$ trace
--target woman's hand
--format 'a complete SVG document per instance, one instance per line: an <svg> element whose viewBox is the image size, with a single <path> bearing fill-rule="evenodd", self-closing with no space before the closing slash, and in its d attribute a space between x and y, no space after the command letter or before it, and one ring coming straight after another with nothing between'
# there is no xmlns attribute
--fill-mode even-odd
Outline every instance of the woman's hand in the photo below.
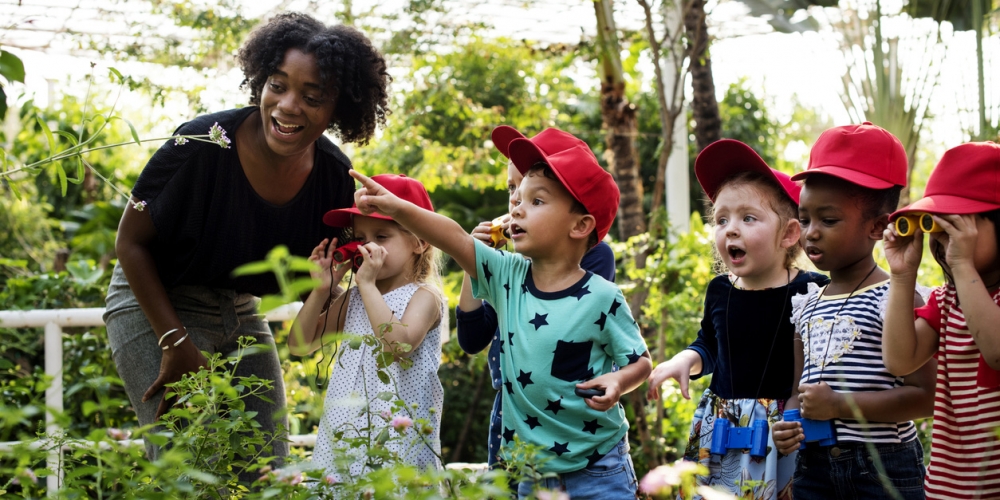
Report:
<svg viewBox="0 0 1000 500"><path fill-rule="evenodd" d="M343 277L350 267L350 262L341 263L335 266L331 273L331 267L334 264L332 256L333 252L337 247L338 239L334 238L332 242L328 239L322 240L313 250L309 258L309 260L318 265L320 269L317 271L311 271L312 278L320 281L317 290L328 291L334 283L339 284Z"/></svg>
<svg viewBox="0 0 1000 500"><path fill-rule="evenodd" d="M883 245L885 257L893 275L900 275L911 274L915 276L922 257L923 247L923 232L918 230L913 235L905 237L896 234L895 224L890 224L883 232Z"/></svg>
<svg viewBox="0 0 1000 500"><path fill-rule="evenodd" d="M355 279L359 286L364 285L373 285L378 278L378 274L383 264L387 254L385 248L380 246L373 242L369 242L357 248L363 257L363 262L359 269L355 272Z"/></svg>
<svg viewBox="0 0 1000 500"><path fill-rule="evenodd" d="M145 402L154 397L156 393L166 385L180 380L185 374L195 372L208 364L207 360L191 340L187 339L179 346L175 347L170 343L170 347L163 352L158 377L147 390L141 400ZM160 402L154 419L159 420L170 408L176 399L176 397L167 398L163 397ZM165 343L173 342L172 338L164 341Z"/></svg>

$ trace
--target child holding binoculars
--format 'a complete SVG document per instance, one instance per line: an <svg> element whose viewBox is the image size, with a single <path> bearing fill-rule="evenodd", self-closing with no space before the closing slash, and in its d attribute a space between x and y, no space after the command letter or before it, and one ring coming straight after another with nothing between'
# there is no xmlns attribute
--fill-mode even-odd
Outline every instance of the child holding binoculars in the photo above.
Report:
<svg viewBox="0 0 1000 500"><path fill-rule="evenodd" d="M924 499L924 471L922 450L912 419L929 416L932 412L934 367L927 357L905 374L890 373L881 357L882 338L890 329L885 320L890 275L876 265L872 251L883 234L907 178L907 158L901 142L885 130L868 123L838 127L825 131L813 145L807 170L791 177L803 181L798 210L802 244L808 257L819 270L829 271L831 280L824 288L810 283L807 293L792 298L792 321L795 326L796 386L786 408L784 421L773 424L773 440L782 454L798 453L792 491L794 498L821 499L889 498ZM923 303L912 287L897 299L909 309Z"/></svg>
<svg viewBox="0 0 1000 500"><path fill-rule="evenodd" d="M990 142L964 144L947 151L931 174L923 198L893 214L895 226L884 231L885 252L891 273L882 354L886 367L895 375L908 375L933 357L938 360L931 443L931 458L926 477L926 497L930 499L1000 498L1000 441L995 430L1000 426L1000 306L1000 261L997 254L1000 241L1000 146ZM926 305L913 311L908 298L913 294L918 267L922 257L924 232L929 233L931 254L943 270L948 283L934 290Z"/></svg>
<svg viewBox="0 0 1000 500"><path fill-rule="evenodd" d="M469 354L476 354L489 346L487 361L494 390L497 391L491 415L488 440L488 454L487 461L490 467L497 466L501 443L502 376L499 362L500 352L498 321L495 310L488 302L473 298L470 276L465 274L458 305L456 309L457 337L460 347ZM615 256L609 245L601 240L583 256L580 267L611 282L615 280ZM510 236L508 229L510 217L506 215L482 223L473 229L472 236L495 248L504 247ZM493 142L504 157L509 157L508 146L513 138L524 136L510 126L499 126L493 132ZM523 176L513 162L508 162L507 190L509 195L508 211L512 210L516 201L516 192L521 183Z"/></svg>
<svg viewBox="0 0 1000 500"><path fill-rule="evenodd" d="M369 417L383 419L386 426L400 417L429 421L430 434L420 436L417 429L396 425L389 428L391 436L404 435L403 439L391 439L384 445L407 463L423 467L440 467L440 420L443 407L443 389L437 374L441 356L441 334L447 331L447 303L440 288L436 250L388 217L375 213L364 216L355 208L332 210L323 215L324 224L334 227L351 227L354 241L337 249L337 240L320 242L310 257L322 269L316 276L321 284L311 292L297 316L289 337L291 354L302 356L313 352L322 346L324 334L342 332L373 337L385 323L393 326L376 338L398 357L407 357L413 364L404 370L397 359L385 369L391 380L383 382L370 344L364 341L358 349L348 348L346 340L340 347L340 356L333 366L313 455L313 466L323 468L340 482L344 475L357 476L365 472L365 448L349 449L358 459L347 467L334 462L334 447L345 448L345 443L334 436L342 431L345 439L358 436L358 430L371 427ZM428 210L433 210L429 196L421 183L404 175L384 174L372 178L399 197ZM377 397L384 392L398 394L413 409L409 412L394 409L391 403ZM356 285L346 293L338 284L352 266ZM408 344L409 350L400 349L400 344ZM346 304L346 316L340 314Z"/></svg>

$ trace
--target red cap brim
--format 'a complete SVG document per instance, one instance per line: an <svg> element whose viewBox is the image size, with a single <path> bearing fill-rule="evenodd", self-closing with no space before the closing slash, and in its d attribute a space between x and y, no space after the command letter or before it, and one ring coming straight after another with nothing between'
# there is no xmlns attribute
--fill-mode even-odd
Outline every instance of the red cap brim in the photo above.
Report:
<svg viewBox="0 0 1000 500"><path fill-rule="evenodd" d="M791 180L796 181L800 181L812 174L824 174L832 176L860 186L872 189L887 189L895 186L895 184L858 171L836 166L823 166L809 169L791 176Z"/></svg>
<svg viewBox="0 0 1000 500"><path fill-rule="evenodd" d="M510 158L510 153L509 151L511 142L517 139L525 139L525 136L512 127L505 125L495 127L491 134L491 139L494 145L505 157Z"/></svg>
<svg viewBox="0 0 1000 500"><path fill-rule="evenodd" d="M328 211L323 217L323 222L329 226L338 228L351 227L354 215L362 215L360 211L355 207L344 209L337 209ZM392 220L391 218L377 213L373 213L366 216L369 217L387 220Z"/></svg>
<svg viewBox="0 0 1000 500"><path fill-rule="evenodd" d="M700 185L708 196L714 202L719 189L730 177L742 172L752 171L765 174L776 182L795 204L799 203L800 186L794 182L788 175L769 167L765 161L749 146L739 141L731 139L721 139L707 146L698 156L695 163L695 173Z"/></svg>
<svg viewBox="0 0 1000 500"><path fill-rule="evenodd" d="M924 212L939 215L955 215L976 214L1000 209L1000 204L986 202L950 195L939 194L925 197L891 214L890 220L894 220L903 214L913 212Z"/></svg>

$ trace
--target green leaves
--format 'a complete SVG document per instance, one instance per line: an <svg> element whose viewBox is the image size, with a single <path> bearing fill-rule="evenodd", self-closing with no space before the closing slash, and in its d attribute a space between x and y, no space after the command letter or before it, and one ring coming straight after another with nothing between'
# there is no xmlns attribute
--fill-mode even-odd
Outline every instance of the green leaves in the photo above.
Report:
<svg viewBox="0 0 1000 500"><path fill-rule="evenodd" d="M0 49L0 75L8 82L18 81L24 83L25 73L23 63L18 57L11 53ZM4 85L0 82L0 121L4 118L7 110L6 93L4 90Z"/></svg>
<svg viewBox="0 0 1000 500"><path fill-rule="evenodd" d="M7 51L0 49L0 76L3 76L8 82L13 81L24 83L25 73L23 63L20 58Z"/></svg>

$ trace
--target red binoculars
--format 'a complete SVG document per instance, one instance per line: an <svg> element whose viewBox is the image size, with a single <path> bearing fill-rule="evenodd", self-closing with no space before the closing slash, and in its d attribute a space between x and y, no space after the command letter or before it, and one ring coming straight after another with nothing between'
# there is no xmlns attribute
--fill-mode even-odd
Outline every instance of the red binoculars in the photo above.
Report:
<svg viewBox="0 0 1000 500"><path fill-rule="evenodd" d="M351 261L355 271L363 264L363 256L358 249L361 244L359 241L352 241L334 250L332 256L335 263L342 263Z"/></svg>

